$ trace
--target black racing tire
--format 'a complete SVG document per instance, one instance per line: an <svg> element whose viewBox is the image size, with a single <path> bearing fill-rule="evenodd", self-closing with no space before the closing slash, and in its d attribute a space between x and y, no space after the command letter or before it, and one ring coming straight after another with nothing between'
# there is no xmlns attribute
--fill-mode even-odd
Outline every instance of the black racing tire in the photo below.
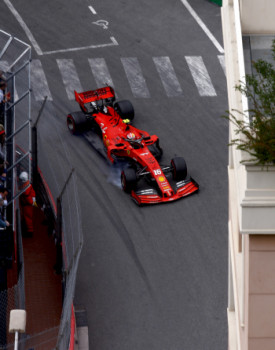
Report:
<svg viewBox="0 0 275 350"><path fill-rule="evenodd" d="M184 158L180 157L176 157L171 160L171 167L173 172L173 176L174 180L178 181L183 180L187 177L187 166Z"/></svg>
<svg viewBox="0 0 275 350"><path fill-rule="evenodd" d="M72 134L77 134L85 130L86 129L88 124L86 116L83 112L79 111L78 112L74 112L69 114L67 117L67 126L69 130Z"/></svg>
<svg viewBox="0 0 275 350"><path fill-rule="evenodd" d="M135 188L137 180L136 173L136 171L132 168L126 168L128 169L124 169L121 173L121 182L122 188L125 192L129 193Z"/></svg>
<svg viewBox="0 0 275 350"><path fill-rule="evenodd" d="M118 101L114 103L114 108L118 113L121 117L123 119L128 119L132 121L134 118L134 108L132 104L129 100L121 100L123 101Z"/></svg>

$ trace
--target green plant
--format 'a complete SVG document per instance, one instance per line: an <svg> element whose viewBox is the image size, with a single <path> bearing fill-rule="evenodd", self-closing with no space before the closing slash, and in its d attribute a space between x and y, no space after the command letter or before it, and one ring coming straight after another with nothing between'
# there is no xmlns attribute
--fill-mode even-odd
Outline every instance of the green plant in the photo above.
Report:
<svg viewBox="0 0 275 350"><path fill-rule="evenodd" d="M248 160L264 166L271 163L275 164L275 70L272 64L261 59L252 63L255 71L253 75L246 75L246 83L242 82L234 88L248 98L249 106L249 122L245 122L245 118L238 118L234 113L238 113L238 115L244 117L244 113L234 109L225 116L228 119L236 126L235 132L237 137L231 141L230 145L236 145L238 149L248 152L253 158ZM272 46L272 56L275 64L275 39Z"/></svg>

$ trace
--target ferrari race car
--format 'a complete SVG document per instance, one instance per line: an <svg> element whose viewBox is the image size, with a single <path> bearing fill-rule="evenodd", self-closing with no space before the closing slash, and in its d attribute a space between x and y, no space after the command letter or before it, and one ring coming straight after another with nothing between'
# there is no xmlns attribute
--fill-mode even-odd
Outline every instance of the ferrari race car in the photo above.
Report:
<svg viewBox="0 0 275 350"><path fill-rule="evenodd" d="M160 146L158 137L136 128L131 123L134 117L134 109L130 101L126 100L116 101L115 94L112 87L108 86L94 90L78 93L75 90L75 99L79 104L81 111L70 113L67 117L67 125L72 135L91 130L102 138L107 157L112 164L121 161L119 160L127 161L128 167L124 168L121 173L121 184L124 191L130 193L135 202L140 205L147 204L170 202L189 195L198 191L200 186L187 174L187 169L185 160L181 157L175 157L169 166L164 166L160 165L157 159L160 159L162 155L162 150Z"/></svg>

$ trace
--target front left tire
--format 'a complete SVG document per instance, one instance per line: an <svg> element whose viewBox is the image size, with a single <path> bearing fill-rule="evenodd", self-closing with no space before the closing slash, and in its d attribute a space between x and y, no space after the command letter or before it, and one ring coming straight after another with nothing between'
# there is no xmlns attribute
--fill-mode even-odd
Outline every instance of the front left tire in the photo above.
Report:
<svg viewBox="0 0 275 350"><path fill-rule="evenodd" d="M187 166L184 158L182 157L176 157L171 160L171 166L174 180L178 181L183 180L187 177Z"/></svg>
<svg viewBox="0 0 275 350"><path fill-rule="evenodd" d="M114 103L114 108L118 113L121 117L123 119L128 119L132 121L134 118L134 108L131 102L127 100L121 100L123 101L118 101Z"/></svg>
<svg viewBox="0 0 275 350"><path fill-rule="evenodd" d="M69 130L72 134L76 134L86 130L88 124L86 116L83 112L79 111L80 112L74 112L68 115L67 118L67 126Z"/></svg>

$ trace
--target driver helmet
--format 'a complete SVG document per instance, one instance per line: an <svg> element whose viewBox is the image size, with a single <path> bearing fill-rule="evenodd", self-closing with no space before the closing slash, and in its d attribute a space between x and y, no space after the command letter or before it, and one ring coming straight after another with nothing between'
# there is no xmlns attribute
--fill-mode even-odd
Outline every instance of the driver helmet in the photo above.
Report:
<svg viewBox="0 0 275 350"><path fill-rule="evenodd" d="M127 136L127 138L130 140L135 140L136 139L136 135L135 134L131 132L132 133L128 133Z"/></svg>
<svg viewBox="0 0 275 350"><path fill-rule="evenodd" d="M28 173L24 171L22 172L21 173L19 177L20 180L24 183L28 181Z"/></svg>

